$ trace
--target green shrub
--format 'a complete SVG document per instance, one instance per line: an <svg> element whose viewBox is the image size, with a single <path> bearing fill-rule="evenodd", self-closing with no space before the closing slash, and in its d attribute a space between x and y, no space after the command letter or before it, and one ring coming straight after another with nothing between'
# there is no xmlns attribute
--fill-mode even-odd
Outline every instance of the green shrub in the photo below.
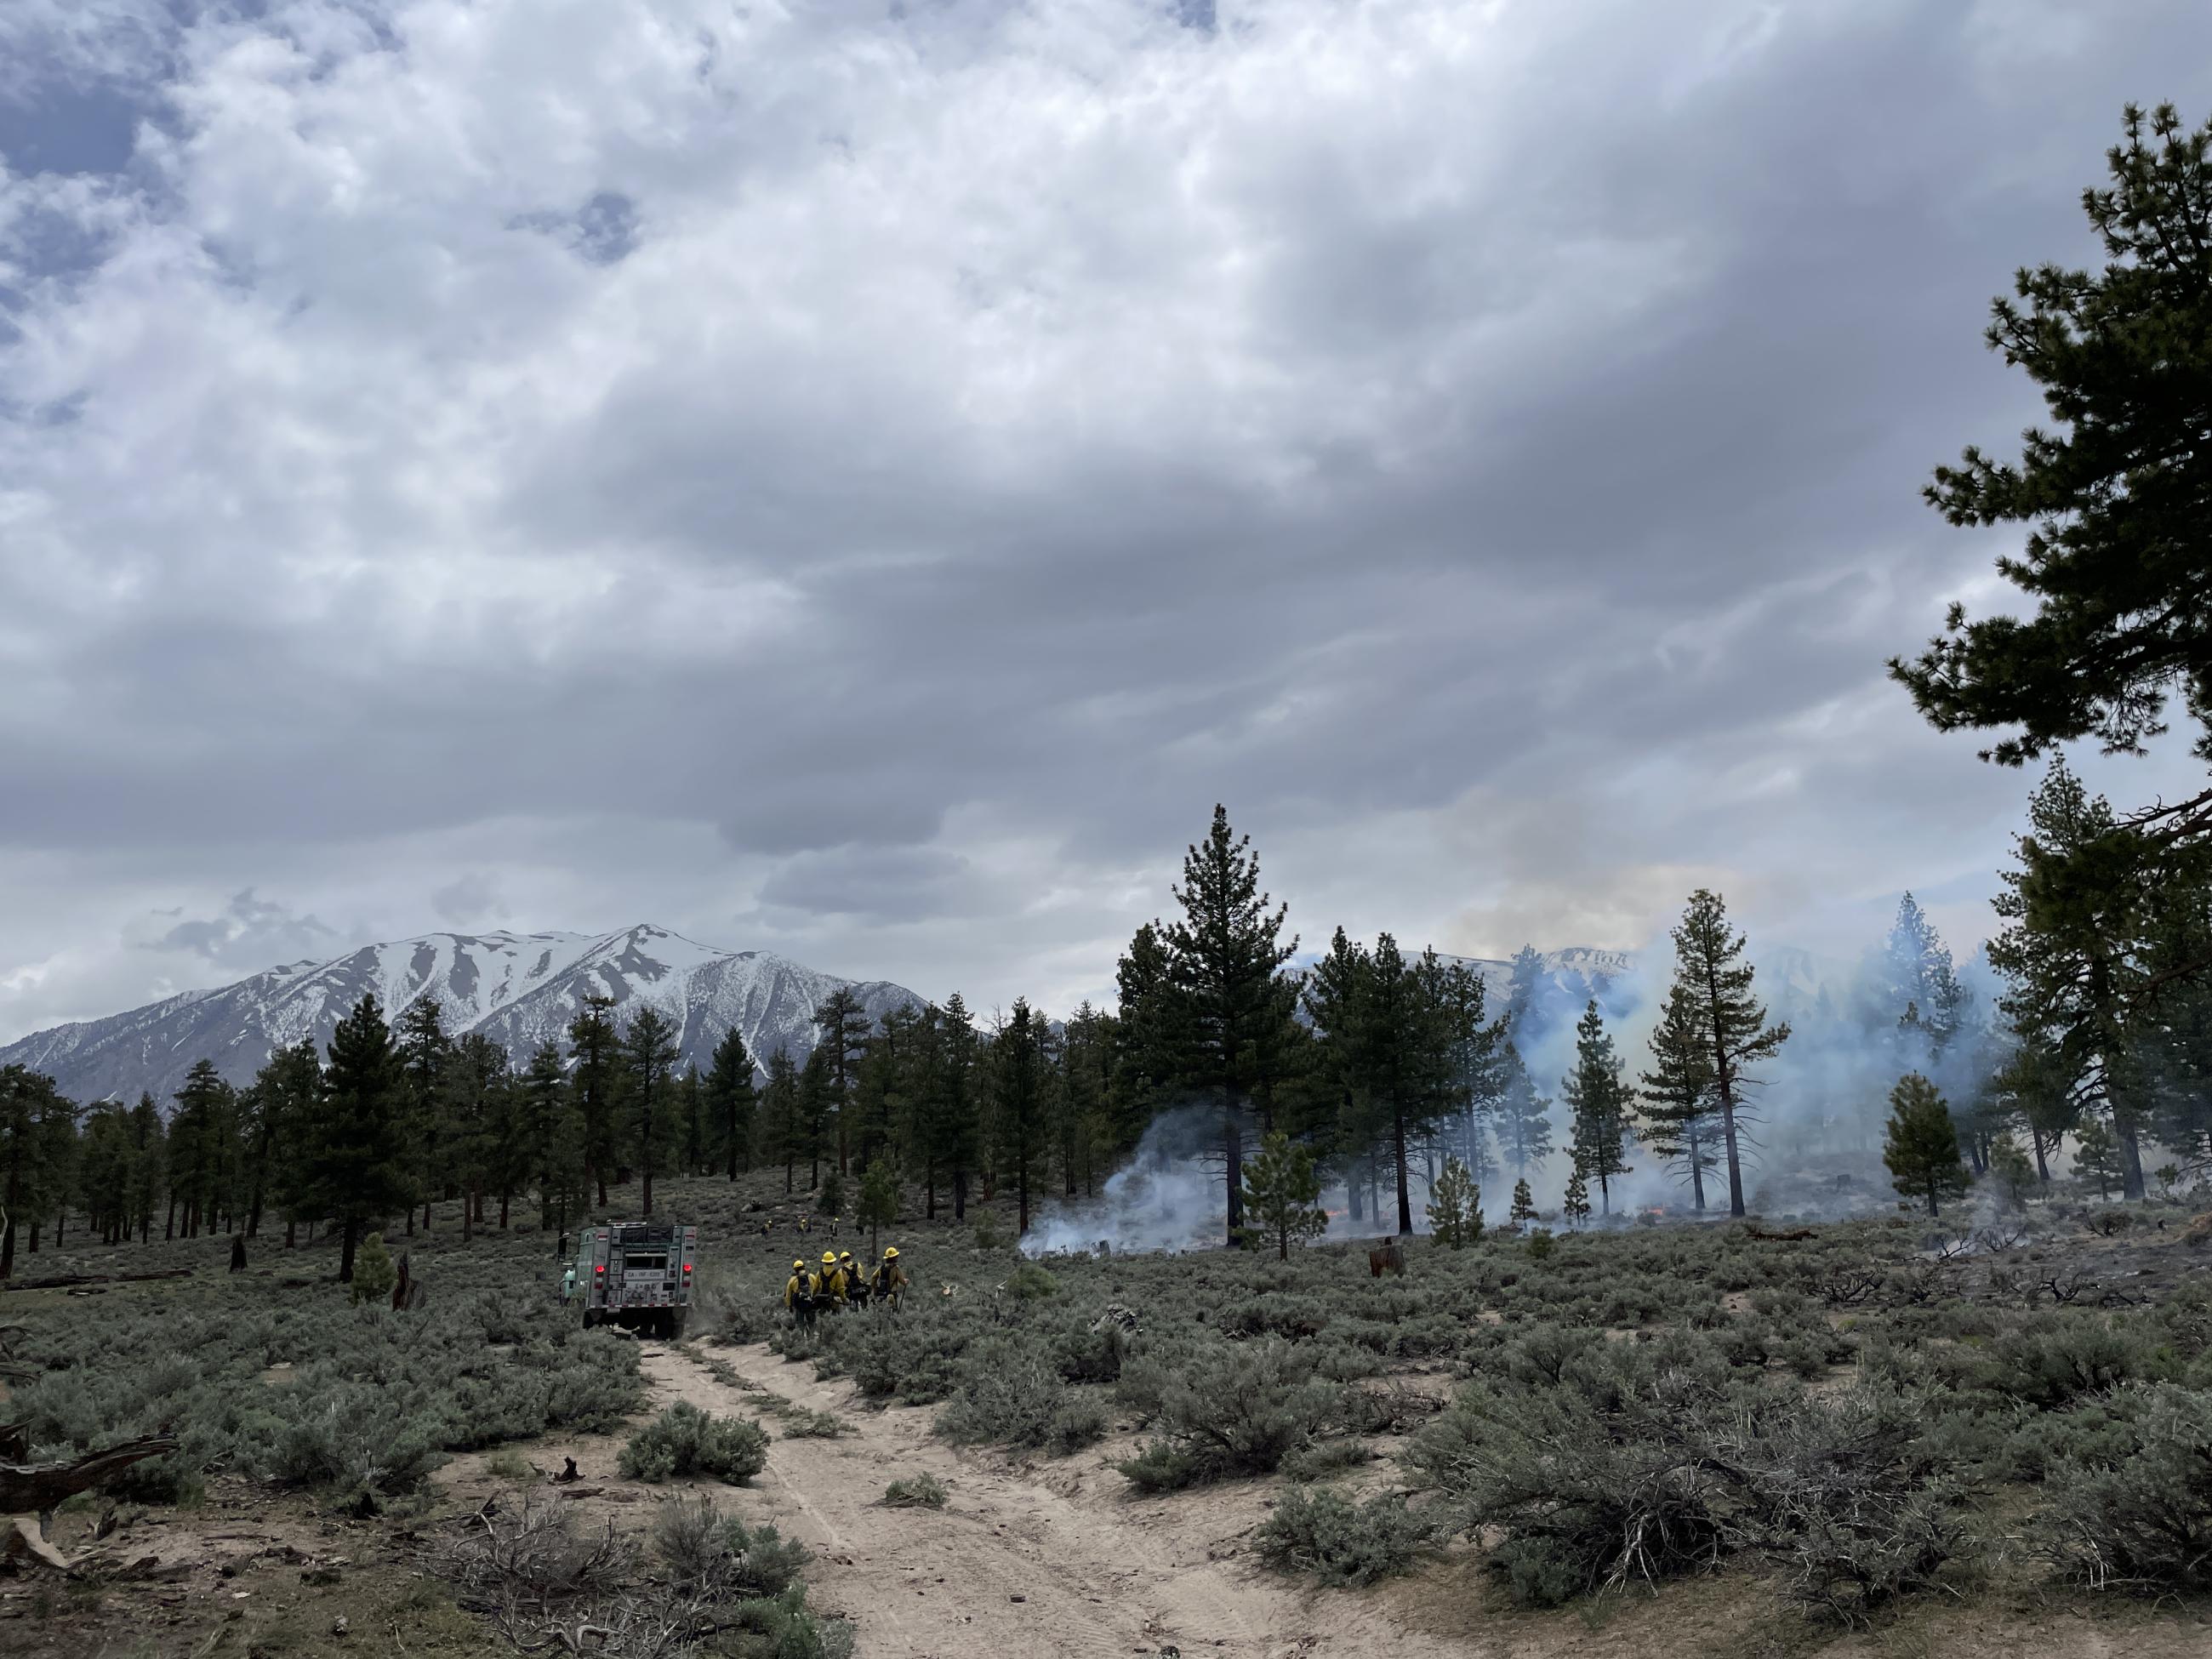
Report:
<svg viewBox="0 0 2212 1659"><path fill-rule="evenodd" d="M624 1476L654 1483L695 1474L710 1475L729 1484L742 1484L765 1467L769 1437L757 1424L737 1419L714 1418L687 1402L679 1401L629 1438L619 1454L618 1465Z"/></svg>
<svg viewBox="0 0 2212 1659"><path fill-rule="evenodd" d="M1103 1409L1093 1397L1078 1395L1040 1352L1016 1343L997 1340L982 1346L963 1368L960 1385L937 1418L937 1432L951 1441L965 1443L990 1443L1066 1455L1101 1437L1106 1426Z"/></svg>
<svg viewBox="0 0 2212 1659"><path fill-rule="evenodd" d="M1127 1394L1147 1403L1160 1439L1118 1467L1133 1483L1151 1490L1241 1474L1272 1473L1289 1453L1342 1422L1342 1388L1316 1375L1316 1361L1309 1350L1270 1337L1255 1342L1211 1345L1175 1364L1150 1358L1132 1366L1124 1381Z"/></svg>
<svg viewBox="0 0 2212 1659"><path fill-rule="evenodd" d="M1547 1230L1540 1228L1532 1231L1525 1242L1524 1249L1530 1258L1540 1262L1550 1260L1555 1253L1557 1246L1553 1235Z"/></svg>
<svg viewBox="0 0 2212 1659"><path fill-rule="evenodd" d="M653 1539L655 1553L678 1589L707 1593L717 1600L775 1597L797 1583L808 1553L799 1540L782 1538L773 1524L748 1528L738 1517L724 1515L708 1498L678 1501L659 1505Z"/></svg>
<svg viewBox="0 0 2212 1659"><path fill-rule="evenodd" d="M1296 1487L1286 1492L1257 1534L1256 1546L1261 1559L1278 1569L1310 1575L1329 1585L1361 1586L1407 1570L1433 1541L1434 1526L1413 1515L1401 1493L1382 1493L1355 1507L1349 1500L1326 1487L1310 1494Z"/></svg>
<svg viewBox="0 0 2212 1659"><path fill-rule="evenodd" d="M353 1277L349 1285L349 1301L354 1304L386 1303L397 1286L397 1269L390 1257L380 1232L373 1232L361 1242L356 1254Z"/></svg>
<svg viewBox="0 0 2212 1659"><path fill-rule="evenodd" d="M948 1488L933 1474L925 1473L914 1477L894 1480L886 1488L883 1503L889 1507L921 1507L941 1510L947 1504L949 1494Z"/></svg>
<svg viewBox="0 0 2212 1659"><path fill-rule="evenodd" d="M1033 1261L1024 1261L1015 1267L1004 1281L1004 1288L1009 1295L1019 1300L1036 1300L1057 1295L1060 1289L1060 1281L1051 1272Z"/></svg>
<svg viewBox="0 0 2212 1659"><path fill-rule="evenodd" d="M2094 1586L2166 1591L2212 1587L2212 1394L2163 1384L2129 1389L2115 1401L2115 1420L2130 1420L2130 1444L2117 1457L2107 1449L2095 1461L2068 1457L2055 1462L2047 1488L2052 1503L2041 1527L2045 1547L2063 1571Z"/></svg>

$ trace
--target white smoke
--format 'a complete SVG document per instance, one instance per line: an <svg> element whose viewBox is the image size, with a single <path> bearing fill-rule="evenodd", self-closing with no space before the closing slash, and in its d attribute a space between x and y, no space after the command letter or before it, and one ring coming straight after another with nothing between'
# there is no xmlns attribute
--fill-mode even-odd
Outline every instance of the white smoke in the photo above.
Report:
<svg viewBox="0 0 2212 1659"><path fill-rule="evenodd" d="M1018 1245L1024 1256L1095 1250L1103 1242L1113 1253L1184 1250L1219 1244L1225 1236L1226 1210L1220 1147L1221 1125L1218 1110L1193 1106L1163 1114L1148 1127L1130 1163L1107 1180L1096 1197L1060 1200L1034 1221Z"/></svg>

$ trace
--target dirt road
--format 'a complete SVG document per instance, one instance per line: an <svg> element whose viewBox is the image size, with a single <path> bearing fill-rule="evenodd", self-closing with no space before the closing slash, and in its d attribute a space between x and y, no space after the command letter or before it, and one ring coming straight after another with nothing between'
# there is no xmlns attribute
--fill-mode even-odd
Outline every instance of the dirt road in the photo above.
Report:
<svg viewBox="0 0 2212 1659"><path fill-rule="evenodd" d="M823 1382L760 1346L709 1351L747 1380L801 1405L841 1415L853 1431L837 1438L775 1439L748 1516L771 1520L817 1550L822 1562L809 1576L817 1602L860 1621L860 1655L970 1659L978 1655L1031 1653L1052 1659L1124 1659L1173 1647L1191 1658L1262 1659L1325 1655L1350 1659L1419 1659L1480 1653L1482 1646L1402 1628L1372 1596L1337 1593L1318 1597L1251 1561L1249 1532L1266 1516L1267 1488L1256 1482L1154 1500L1133 1499L1108 1462L1127 1448L1097 1449L1072 1459L1015 1462L997 1453L959 1451L930 1437L931 1410L855 1408L849 1382ZM647 1344L641 1362L659 1405L681 1398L719 1414L764 1418L759 1393L720 1381L684 1350ZM951 1488L943 1510L884 1507L887 1483L925 1472Z"/></svg>

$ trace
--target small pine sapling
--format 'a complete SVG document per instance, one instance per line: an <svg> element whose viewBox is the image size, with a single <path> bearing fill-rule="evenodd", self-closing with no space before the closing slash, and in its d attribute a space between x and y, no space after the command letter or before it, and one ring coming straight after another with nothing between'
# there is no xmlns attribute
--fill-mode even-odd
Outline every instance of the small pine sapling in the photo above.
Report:
<svg viewBox="0 0 2212 1659"><path fill-rule="evenodd" d="M1963 1195L1970 1184L1954 1125L1945 1101L1929 1079L1917 1073L1905 1074L1893 1089L1883 1158L1896 1188L1904 1196L1925 1199L1929 1217L1938 1217L1940 1199Z"/></svg>
<svg viewBox="0 0 2212 1659"><path fill-rule="evenodd" d="M1455 1156L1447 1158L1431 1194L1426 1208L1432 1235L1437 1243L1456 1250L1480 1237L1484 1224L1478 1189L1468 1166Z"/></svg>
<svg viewBox="0 0 2212 1659"><path fill-rule="evenodd" d="M1538 1213L1528 1183L1525 1177L1516 1181L1512 1194L1508 1219L1517 1228L1527 1226L1538 1219Z"/></svg>
<svg viewBox="0 0 2212 1659"><path fill-rule="evenodd" d="M1268 1135L1243 1172L1243 1209L1247 1218L1240 1227L1240 1236L1249 1242L1275 1243L1279 1260L1286 1260L1289 1243L1321 1236L1329 1224L1327 1212L1317 1206L1322 1186L1310 1148L1291 1143L1286 1135L1279 1132Z"/></svg>
<svg viewBox="0 0 2212 1659"><path fill-rule="evenodd" d="M1581 1169L1577 1166L1571 1172L1563 1196L1562 1209L1571 1227L1578 1228L1591 1212L1586 1181Z"/></svg>

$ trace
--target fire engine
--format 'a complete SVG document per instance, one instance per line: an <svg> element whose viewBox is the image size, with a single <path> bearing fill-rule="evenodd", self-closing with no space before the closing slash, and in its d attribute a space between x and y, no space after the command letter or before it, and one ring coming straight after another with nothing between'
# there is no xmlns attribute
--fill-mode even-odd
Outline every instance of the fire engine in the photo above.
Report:
<svg viewBox="0 0 2212 1659"><path fill-rule="evenodd" d="M607 1322L673 1340L681 1338L691 1304L699 1228L659 1223L623 1223L589 1229L582 1235L575 1276L586 1328Z"/></svg>

